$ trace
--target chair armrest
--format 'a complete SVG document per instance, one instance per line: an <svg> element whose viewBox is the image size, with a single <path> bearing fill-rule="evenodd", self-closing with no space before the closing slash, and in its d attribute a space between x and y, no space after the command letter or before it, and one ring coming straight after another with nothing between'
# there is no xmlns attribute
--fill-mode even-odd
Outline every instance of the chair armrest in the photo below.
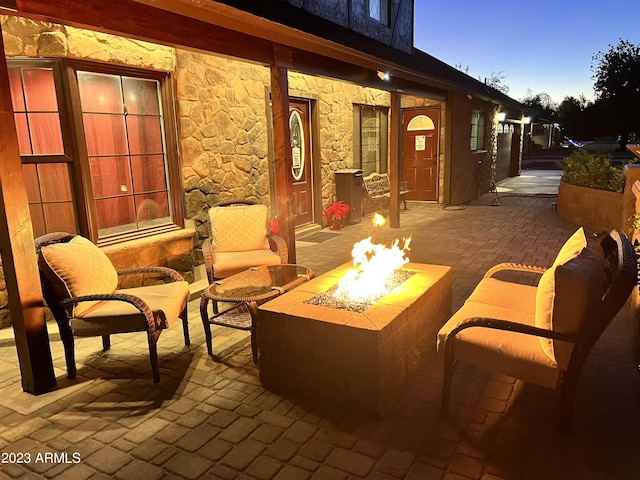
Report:
<svg viewBox="0 0 640 480"><path fill-rule="evenodd" d="M547 269L546 267L542 267L536 266L519 264L511 263L500 263L487 270L483 278L487 278L491 277L496 273L500 271L517 271L535 273L539 274L543 274Z"/></svg>
<svg viewBox="0 0 640 480"><path fill-rule="evenodd" d="M147 303L138 297L133 295L121 293L112 293L110 294L100 294L86 295L78 297L73 297L62 300L59 304L61 307L66 308L79 303L87 301L119 301L131 304L136 308L145 316L150 334L158 336L161 329L168 328L166 320L163 315L159 315L156 319Z"/></svg>
<svg viewBox="0 0 640 480"><path fill-rule="evenodd" d="M455 361L453 345L457 334L463 330L473 327L477 327L504 330L530 335L575 343L579 340L580 334L572 335L532 326L504 320L481 317L472 317L462 321L452 330L447 334L444 340L444 351L445 365L451 365Z"/></svg>
<svg viewBox="0 0 640 480"><path fill-rule="evenodd" d="M162 267L158 266L156 267L141 267L121 270L116 273L120 276L135 274L154 273L172 278L175 281L184 281L183 277L180 273L175 270L168 267Z"/></svg>
<svg viewBox="0 0 640 480"><path fill-rule="evenodd" d="M290 262L288 262L288 247L285 240L281 237L277 235L272 235L268 237L270 249L274 252L279 254L282 264L286 264Z"/></svg>
<svg viewBox="0 0 640 480"><path fill-rule="evenodd" d="M202 248L205 266L207 278L210 285L214 282L214 274L213 267L215 259L215 255L210 238L207 238L203 243Z"/></svg>
<svg viewBox="0 0 640 480"><path fill-rule="evenodd" d="M541 337L573 343L578 342L580 334L569 334L541 328L516 322L505 320L483 317L472 317L464 320L457 325L454 329L449 332L445 338L445 342L454 337L461 331L473 327L480 327L493 329L504 330Z"/></svg>

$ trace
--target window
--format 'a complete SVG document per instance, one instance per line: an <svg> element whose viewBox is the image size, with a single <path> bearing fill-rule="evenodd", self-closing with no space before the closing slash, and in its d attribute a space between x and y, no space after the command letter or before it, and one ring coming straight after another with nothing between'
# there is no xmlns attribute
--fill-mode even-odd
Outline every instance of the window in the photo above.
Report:
<svg viewBox="0 0 640 480"><path fill-rule="evenodd" d="M389 26L390 12L390 0L369 0L369 16L373 19L385 25Z"/></svg>
<svg viewBox="0 0 640 480"><path fill-rule="evenodd" d="M387 168L388 132L388 126L387 109L361 105L354 105L354 167L361 168L365 176L375 172L386 172Z"/></svg>
<svg viewBox="0 0 640 480"><path fill-rule="evenodd" d="M471 136L470 147L472 151L485 149L485 113L477 110L472 110L471 129Z"/></svg>
<svg viewBox="0 0 640 480"><path fill-rule="evenodd" d="M35 62L16 68L9 68L9 79L14 116L34 233L37 237L47 232L60 231L77 233L78 227L71 186L70 158L64 147L62 124L57 98L55 78L59 76L59 70L53 62Z"/></svg>
<svg viewBox="0 0 640 480"><path fill-rule="evenodd" d="M9 63L10 83L21 154L35 235L60 230L84 234L96 242L107 243L182 227L182 208L173 119L164 112L172 112L169 74L80 62L50 61L39 67L33 67L33 61L12 59Z"/></svg>

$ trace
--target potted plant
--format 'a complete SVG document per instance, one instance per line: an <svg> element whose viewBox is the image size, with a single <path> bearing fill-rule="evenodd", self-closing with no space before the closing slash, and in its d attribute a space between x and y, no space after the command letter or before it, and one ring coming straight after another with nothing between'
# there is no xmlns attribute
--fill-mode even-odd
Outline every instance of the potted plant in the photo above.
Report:
<svg viewBox="0 0 640 480"><path fill-rule="evenodd" d="M324 213L329 223L329 225L332 230L336 230L343 227L346 223L346 217L351 208L348 205L342 201L338 201L333 203L325 209Z"/></svg>

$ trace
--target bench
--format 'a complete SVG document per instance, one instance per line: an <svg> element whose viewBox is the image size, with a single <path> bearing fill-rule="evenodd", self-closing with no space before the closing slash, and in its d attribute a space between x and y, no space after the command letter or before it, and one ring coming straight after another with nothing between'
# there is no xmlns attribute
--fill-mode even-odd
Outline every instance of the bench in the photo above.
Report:
<svg viewBox="0 0 640 480"><path fill-rule="evenodd" d="M363 177L364 186L369 200L378 203L382 203L386 199L390 199L390 181L387 173L376 173L374 172L367 176ZM406 211L407 207L405 196L409 191L406 181L401 181L399 191L400 199L404 204L404 208Z"/></svg>
<svg viewBox="0 0 640 480"><path fill-rule="evenodd" d="M454 366L459 362L468 362L528 382L560 391L560 428L566 432L570 429L572 411L580 374L592 348L614 317L621 309L635 286L637 277L636 255L632 244L623 233L615 230L599 241L580 228L563 246L551 267L547 269L516 264L500 264L490 269L463 305L438 332L438 351L444 358L444 376L442 402L442 413L448 412ZM494 274L510 270L525 271L542 274L536 286L496 278Z"/></svg>

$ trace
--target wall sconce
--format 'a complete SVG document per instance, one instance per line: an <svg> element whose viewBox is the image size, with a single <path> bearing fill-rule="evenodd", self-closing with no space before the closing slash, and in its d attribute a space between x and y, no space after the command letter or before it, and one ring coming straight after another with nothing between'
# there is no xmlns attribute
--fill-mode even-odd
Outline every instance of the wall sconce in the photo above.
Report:
<svg viewBox="0 0 640 480"><path fill-rule="evenodd" d="M502 122L505 121L506 117L506 113L504 112L499 112L497 115L497 117L498 121Z"/></svg>
<svg viewBox="0 0 640 480"><path fill-rule="evenodd" d="M381 71L377 71L377 75L380 80L385 81L389 81L390 77L390 74L386 72Z"/></svg>

